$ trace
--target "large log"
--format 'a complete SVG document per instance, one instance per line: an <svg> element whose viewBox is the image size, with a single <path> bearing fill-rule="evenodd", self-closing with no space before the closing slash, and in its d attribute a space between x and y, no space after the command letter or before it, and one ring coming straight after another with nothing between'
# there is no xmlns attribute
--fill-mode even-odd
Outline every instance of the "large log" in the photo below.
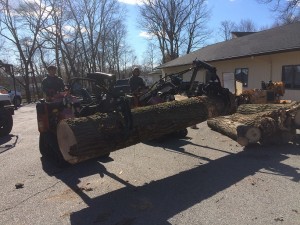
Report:
<svg viewBox="0 0 300 225"><path fill-rule="evenodd" d="M243 146L247 146L248 144L260 142L264 144L275 143L274 138L277 139L276 143L289 141L293 137L295 130L291 124L291 120L289 116L288 111L282 108L278 108L272 111L268 111L255 113L252 114L254 107L252 106L249 114L234 113L234 114L227 116L222 116L214 118L208 120L207 123L210 128L227 136L231 138L236 141Z"/></svg>
<svg viewBox="0 0 300 225"><path fill-rule="evenodd" d="M236 112L236 113L249 115L250 114L262 113L270 111L275 111L281 109L282 109L286 110L287 116L288 118L292 120L288 122L294 127L292 128L299 129L300 127L300 102L292 101L294 102L283 104L244 104L239 106Z"/></svg>
<svg viewBox="0 0 300 225"><path fill-rule="evenodd" d="M243 114L252 114L264 112L277 110L280 109L288 109L299 108L300 106L300 105L298 102L294 101L294 102L283 104L243 104L238 107L236 113Z"/></svg>
<svg viewBox="0 0 300 225"><path fill-rule="evenodd" d="M280 109L285 110L286 116L287 118L285 122L292 128L290 129L299 129L300 127L300 102L292 101L294 102L283 104L244 104L239 106L236 112L236 113L248 115L251 114L263 113L275 111L280 110Z"/></svg>
<svg viewBox="0 0 300 225"><path fill-rule="evenodd" d="M58 125L57 130L58 143L65 160L73 164L90 158L94 158L138 143L144 141L154 139L173 132L184 129L190 126L204 121L210 118L227 114L233 110L225 104L222 99L216 98L200 97L196 97L180 101L174 101L146 107L137 108L132 110L132 128L130 129L125 125L125 121L122 115L116 112L108 113L98 113L91 116L79 118L62 120Z"/></svg>
<svg viewBox="0 0 300 225"><path fill-rule="evenodd" d="M212 118L208 120L207 121L208 126L212 129L226 136L227 136L236 141L237 139L237 127L242 126L243 124L239 122L231 120L229 116L219 116L221 117Z"/></svg>

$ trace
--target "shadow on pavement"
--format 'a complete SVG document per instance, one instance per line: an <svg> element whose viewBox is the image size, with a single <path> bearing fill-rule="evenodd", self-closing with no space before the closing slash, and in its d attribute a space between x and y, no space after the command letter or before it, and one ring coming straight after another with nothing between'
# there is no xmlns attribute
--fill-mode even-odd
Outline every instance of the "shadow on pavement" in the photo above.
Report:
<svg viewBox="0 0 300 225"><path fill-rule="evenodd" d="M0 153L2 153L6 151L15 147L18 140L18 135L6 135L8 136L1 137L0 140Z"/></svg>
<svg viewBox="0 0 300 225"><path fill-rule="evenodd" d="M225 153L229 154L233 154L230 152L214 148L207 146L196 144L192 142L190 138L186 137L187 138L178 139L174 138L170 138L158 141L154 140L152 141L144 142L144 144L146 144L150 146L159 147L160 147L167 151L171 151L180 154L188 155L189 156L207 161L212 161L208 158L204 157L190 153L191 152L186 152L184 146L188 145L214 150Z"/></svg>
<svg viewBox="0 0 300 225"><path fill-rule="evenodd" d="M282 146L270 147L253 146L235 154L230 154L202 165L169 177L151 182L142 186L135 187L106 170L104 165L99 163L95 160L79 164L64 171L57 171L44 167L45 171L61 180L76 192L89 207L73 212L70 216L70 221L72 225L96 224L109 225L169 225L168 219L209 198L244 179L249 176L253 175L262 169L268 170L277 175L290 177L294 182L299 182L300 176L298 172L299 168L294 168L282 163L290 155L300 155L300 149L298 144L290 144ZM109 176L124 184L126 187L94 198L90 198L81 191L78 191L77 185L80 178L96 174L103 176ZM177 143L169 143L169 150ZM180 139L176 145L180 144Z"/></svg>

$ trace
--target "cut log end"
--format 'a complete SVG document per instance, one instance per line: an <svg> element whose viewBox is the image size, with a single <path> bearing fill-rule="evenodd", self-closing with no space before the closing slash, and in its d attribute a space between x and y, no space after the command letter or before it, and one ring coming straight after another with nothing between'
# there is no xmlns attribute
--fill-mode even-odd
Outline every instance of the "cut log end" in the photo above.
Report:
<svg viewBox="0 0 300 225"><path fill-rule="evenodd" d="M73 132L69 126L65 121L61 121L58 125L57 130L57 135L58 145L63 156L66 161L72 164L74 164L78 162L78 161L77 157L75 157L69 154L70 150L71 147L77 145L77 142L75 136Z"/></svg>
<svg viewBox="0 0 300 225"><path fill-rule="evenodd" d="M257 143L261 138L261 132L259 128L255 127L250 127L247 131L245 135L245 136L249 141L249 143Z"/></svg>
<svg viewBox="0 0 300 225"><path fill-rule="evenodd" d="M243 137L239 137L238 136L237 141L241 146L247 146L249 144L249 140L247 138Z"/></svg>
<svg viewBox="0 0 300 225"><path fill-rule="evenodd" d="M257 143L261 138L262 136L261 132L259 128L250 126L242 125L237 127L237 141L240 145L245 146L246 146L249 144ZM246 139L247 141L244 140Z"/></svg>

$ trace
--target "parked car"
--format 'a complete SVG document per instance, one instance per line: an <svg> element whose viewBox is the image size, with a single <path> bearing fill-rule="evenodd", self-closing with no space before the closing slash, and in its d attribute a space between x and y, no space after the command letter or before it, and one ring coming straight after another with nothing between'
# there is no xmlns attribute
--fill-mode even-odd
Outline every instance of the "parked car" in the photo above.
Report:
<svg viewBox="0 0 300 225"><path fill-rule="evenodd" d="M21 105L22 101L22 97L20 92L18 91L11 90L6 88L2 86L0 86L0 93L4 94L8 94L10 97L11 102L17 107L19 107Z"/></svg>
<svg viewBox="0 0 300 225"><path fill-rule="evenodd" d="M14 115L14 109L13 105L11 105L10 97L8 94L4 94L0 93L0 137L8 135L11 131L13 126L13 120L12 115Z"/></svg>

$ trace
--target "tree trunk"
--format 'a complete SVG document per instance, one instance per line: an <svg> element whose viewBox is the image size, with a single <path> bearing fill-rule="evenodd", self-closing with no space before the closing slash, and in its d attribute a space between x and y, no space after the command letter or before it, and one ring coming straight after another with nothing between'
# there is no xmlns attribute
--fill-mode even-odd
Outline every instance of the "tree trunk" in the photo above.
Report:
<svg viewBox="0 0 300 225"><path fill-rule="evenodd" d="M294 138L296 132L295 131L297 127L296 121L300 121L299 115L300 113L299 104L295 102L290 104L248 104L242 105L237 109L237 113L227 116L222 116L214 118L208 120L207 123L210 128L227 136L238 142L241 146L246 146L250 144L259 142L262 144L275 144L286 143L290 141Z"/></svg>
<svg viewBox="0 0 300 225"><path fill-rule="evenodd" d="M290 109L295 107L299 108L300 104L297 102L290 102L292 103L282 104L243 104L239 106L236 112L236 113L245 114L252 114L269 111L272 111L280 109Z"/></svg>
<svg viewBox="0 0 300 225"><path fill-rule="evenodd" d="M221 99L216 99L204 97L197 97L179 101L175 101L163 103L152 106L137 108L132 110L132 128L130 129L126 126L126 122L121 114L116 112L108 113L97 113L91 116L79 118L62 120L58 125L57 131L58 143L65 160L73 164L90 158L94 158L138 143L144 141L154 139L204 121L210 118L225 114L231 111L231 108L226 111L227 107Z"/></svg>
<svg viewBox="0 0 300 225"><path fill-rule="evenodd" d="M218 132L222 134L227 136L236 141L237 139L237 127L242 126L243 124L232 120L227 116L223 116L225 117L220 117L212 118L207 121L208 126L213 130Z"/></svg>

